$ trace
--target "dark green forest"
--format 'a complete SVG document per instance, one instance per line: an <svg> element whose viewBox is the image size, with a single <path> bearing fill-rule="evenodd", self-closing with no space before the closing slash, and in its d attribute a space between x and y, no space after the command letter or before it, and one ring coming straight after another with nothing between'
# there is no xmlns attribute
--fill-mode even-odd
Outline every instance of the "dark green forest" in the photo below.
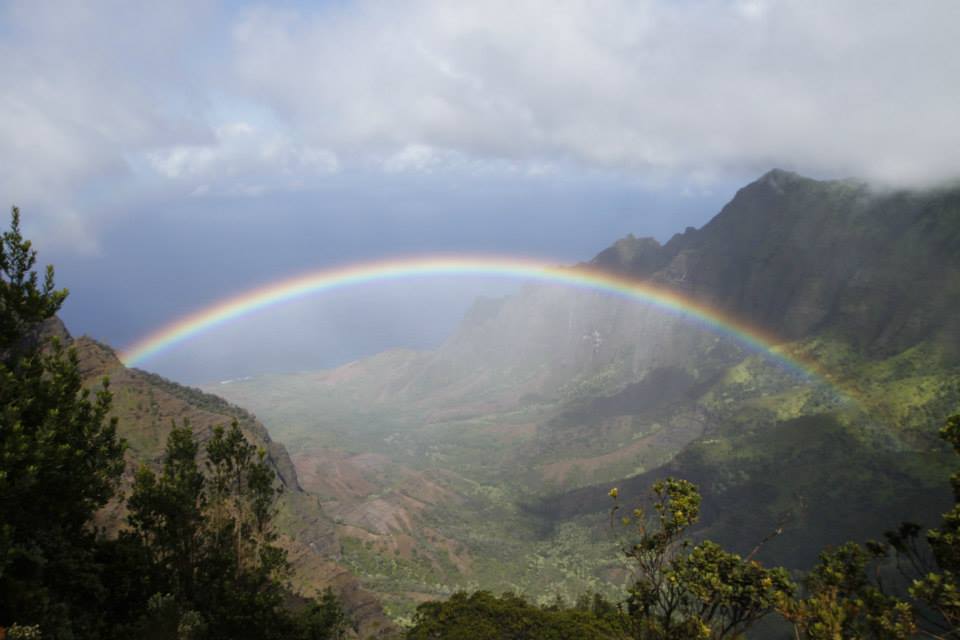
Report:
<svg viewBox="0 0 960 640"><path fill-rule="evenodd" d="M272 523L277 485L274 471L264 463L265 452L256 450L244 437L237 424L218 428L202 448L188 425L173 426L159 473L145 465L137 471L131 494L126 497L127 528L111 539L92 524L95 513L113 498L124 468L125 443L118 438L116 421L109 418L112 401L108 379L94 394L82 387L76 352L44 334L44 323L55 315L68 293L55 288L52 266L41 277L34 270L36 252L20 233L18 209L13 209L11 228L3 234L0 249L0 501L0 637L66 639L135 637L165 639L300 638L314 640L340 637L347 626L338 602L329 591L316 602L297 597L286 588L287 559L274 542Z"/></svg>
<svg viewBox="0 0 960 640"><path fill-rule="evenodd" d="M941 527L924 532L917 524L905 523L884 535L884 541L851 542L823 551L817 564L797 580L781 567L766 568L753 559L728 552L708 539L695 544L686 534L699 518L701 496L691 482L670 478L654 483L650 508L637 507L617 523L633 531L633 541L622 549L634 566L635 579L623 602L610 602L598 595L583 595L572 607L561 602L540 608L508 593L498 598L487 592L459 593L445 602L420 605L408 639L591 639L684 640L790 636L813 640L939 638L960 638L960 599L957 578L960 567L960 505L943 515ZM960 455L960 414L950 418L939 433ZM960 501L960 471L951 478L956 501ZM621 510L614 487L611 525Z"/></svg>
<svg viewBox="0 0 960 640"><path fill-rule="evenodd" d="M246 440L237 422L214 429L210 438L200 443L188 424L173 425L159 464L139 466L128 496L117 495L125 465L125 447L111 413L109 380L93 393L83 387L76 353L44 329L68 295L55 287L53 267L36 272L36 252L20 232L17 208L0 247L0 638L281 639L341 638L351 632L337 598L329 591L314 601L295 594L288 585L289 562L277 542L273 524L280 485L263 452ZM412 639L557 639L594 638L673 639L761 637L902 639L915 637L952 638L960 636L960 471L951 478L955 504L936 529L905 522L876 539L824 549L817 564L802 574L758 563L755 551L743 556L690 534L701 515L701 494L693 483L672 477L656 481L646 504L621 505L618 489L611 489L610 528L625 539L621 551L632 570L631 586L618 602L593 594L540 607L515 594L457 593L445 601L420 604L405 637ZM112 500L122 499L126 525L112 537L94 525L95 514ZM941 437L960 455L960 416L954 415L940 430Z"/></svg>

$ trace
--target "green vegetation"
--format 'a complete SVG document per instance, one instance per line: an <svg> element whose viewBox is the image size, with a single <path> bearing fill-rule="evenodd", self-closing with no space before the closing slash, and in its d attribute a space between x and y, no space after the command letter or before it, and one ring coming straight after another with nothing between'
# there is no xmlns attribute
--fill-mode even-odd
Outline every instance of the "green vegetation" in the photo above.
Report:
<svg viewBox="0 0 960 640"><path fill-rule="evenodd" d="M119 622L127 633L159 638L178 637L224 639L243 637L262 638L332 638L344 631L344 619L331 604L329 592L322 603L301 603L301 613L293 615L284 604L289 595L282 583L288 568L284 552L274 545L275 535L271 525L276 493L274 472L264 462L265 452L253 450L234 422L230 429L217 428L205 447L207 474L202 473L197 461L199 448L188 425L171 429L160 477L147 467L139 469L128 505L131 530L121 534L118 544L140 569L140 585L132 588L123 571L119 577L126 601L124 609L136 613Z"/></svg>
<svg viewBox="0 0 960 640"><path fill-rule="evenodd" d="M56 337L55 315L67 293L54 288L53 269L48 267L42 283L33 269L37 255L19 231L19 211L14 207L11 227L0 239L0 638L99 639L141 637L160 640L256 638L326 639L340 637L347 626L338 602L329 591L317 602L297 597L284 586L289 567L284 553L275 544L273 521L279 484L264 455L245 439L236 420L229 429L216 428L204 448L205 473L198 462L200 448L187 424L171 429L160 475L145 465L137 472L132 493L126 503L128 528L110 539L92 525L94 514L113 498L123 469L125 445L117 436L117 420L108 418L113 400L106 379L95 395L83 389L76 350L65 348Z"/></svg>
<svg viewBox="0 0 960 640"><path fill-rule="evenodd" d="M633 562L638 576L629 590L626 602L629 625L633 638L738 638L762 618L773 611L778 601L791 596L793 588L786 571L781 568L766 569L756 562L728 552L709 539L693 546L686 536L687 530L699 520L701 497L695 486L687 481L668 478L654 484L653 514L649 517L642 507L635 508L630 516L623 516L622 521L626 527L635 521L638 539L623 550ZM616 503L611 511L611 520L619 509ZM615 501L618 497L617 489L609 493Z"/></svg>
<svg viewBox="0 0 960 640"><path fill-rule="evenodd" d="M540 397L507 409L457 417L439 402L370 401L380 384L360 376L348 379L348 395L364 399L365 414L326 410L335 389L322 374L277 375L219 386L215 390L255 411L283 441L289 443L304 487L322 498L324 510L337 519L344 563L381 597L390 616L407 621L425 596L446 597L459 590L522 593L540 606L559 594L571 601L587 590L615 599L625 586L624 564L611 553L614 543L598 524L598 504L612 482L632 500L665 475L695 480L710 507L691 532L694 539L710 538L732 552L747 555L762 536L790 516L783 533L763 546L755 559L797 571L811 566L826 545L869 536L901 518L930 523L949 502L950 453L930 432L959 402L956 369L930 346L872 361L844 350L842 342L822 337L785 346L824 361L833 349L852 364L838 372L844 386L859 390L856 401L843 401L833 390L804 384L765 359L732 351L732 362L714 354L716 364L693 371L647 372L636 382L624 382L599 397L569 401ZM332 456L366 488L344 494L324 480ZM406 533L412 546L394 552L393 541ZM665 379L676 391L666 403L659 392ZM896 411L889 397L900 398L911 411ZM427 480L443 491L420 492ZM446 563L452 547L462 562ZM908 389L914 381L921 390L912 398ZM375 467L365 461L372 453L379 457ZM284 397L280 410L272 402Z"/></svg>
<svg viewBox="0 0 960 640"><path fill-rule="evenodd" d="M633 565L634 579L623 601L613 604L599 596L583 596L572 609L561 604L540 608L519 597L506 594L497 599L486 591L456 593L448 601L420 604L407 635L408 640L476 638L539 640L571 638L607 638L642 640L717 640L743 637L772 613L793 627L794 637L810 640L838 640L845 637L868 640L906 640L913 637L960 638L960 470L950 478L956 495L953 508L943 516L941 526L921 536L922 527L908 522L886 534L886 542L849 543L822 551L819 561L797 586L784 568L766 568L753 558L759 547L744 558L707 539L695 544L687 534L700 517L701 497L694 484L669 477L654 484L652 510L637 507L620 521L637 535L622 551ZM960 454L960 414L949 418L940 435ZM608 492L615 502L610 512L611 525L620 509L618 488Z"/></svg>
<svg viewBox="0 0 960 640"><path fill-rule="evenodd" d="M40 623L50 637L67 637L74 629L97 629L99 601L107 595L98 579L98 543L88 524L94 512L108 502L123 466L123 446L116 438L116 424L107 419L111 399L106 380L96 395L82 390L76 356L55 340L46 349L39 332L41 324L56 313L68 293L54 288L53 269L48 266L42 285L33 269L36 257L29 241L22 238L19 228L19 210L13 209L11 227L0 240L0 447L0 625Z"/></svg>
<svg viewBox="0 0 960 640"><path fill-rule="evenodd" d="M621 618L615 606L599 596L584 598L573 607L567 607L561 602L546 606L537 606L516 595L507 594L497 597L484 590L469 594L460 591L446 601L426 603L419 607L412 627L407 633L408 640L494 640L509 639L550 640L611 640L624 637Z"/></svg>
<svg viewBox="0 0 960 640"><path fill-rule="evenodd" d="M744 190L708 225L661 244L649 239L628 239L599 257L610 269L672 287L677 282L786 341L777 350L823 367L832 385L797 377L762 355L633 302L537 286L469 313L460 331L435 353L392 351L331 371L267 377L215 386L212 390L256 412L292 450L289 459L249 412L143 372L116 369L112 408L127 424L128 456L157 462L167 440L166 464L139 472L130 502L113 501L128 530L112 542L90 529L90 517L114 492L121 465L106 387L81 394L68 348L39 345L36 323L52 314L64 295L30 274L30 252L14 226L6 246L2 332L16 339L0 350L4 363L3 473L0 484L0 625L46 636L104 637L127 634L256 635L278 627L297 637L310 619L321 636L342 623L332 594L313 607L292 597L284 582L351 570L379 595L391 617L437 637L507 624L503 637L535 637L534 627L601 637L769 637L792 625L798 638L956 636L955 513L927 537L919 526L905 524L881 543L832 545L873 535L900 519L930 523L951 503L947 480L955 458L931 430L960 405L956 309L960 307L960 196L956 190L923 195L871 193L863 184L814 182L776 170ZM630 538L619 553L603 517L603 496L614 483L621 501L639 502L653 484L653 504L627 516ZM169 417L189 414L202 442L215 424L237 418L241 432L263 447L287 490L278 499L272 474L234 426L199 446L181 426L167 437ZM298 560L292 579L276 546ZM90 448L70 433L101 434ZM77 458L99 462L75 473ZM459 593L445 604L417 605ZM70 494L84 505L71 513ZM37 518L48 510L64 518Z"/></svg>
<svg viewBox="0 0 960 640"><path fill-rule="evenodd" d="M869 541L864 545L850 543L822 552L819 563L805 578L805 597L794 600L784 600L780 605L780 612L795 625L798 636L812 639L831 638L871 638L898 640L914 637L949 638L960 637L960 568L960 470L951 477L954 494L954 505L943 517L940 527L924 532L919 525L907 522L885 534L886 542ZM960 414L947 419L939 434L960 455Z"/></svg>

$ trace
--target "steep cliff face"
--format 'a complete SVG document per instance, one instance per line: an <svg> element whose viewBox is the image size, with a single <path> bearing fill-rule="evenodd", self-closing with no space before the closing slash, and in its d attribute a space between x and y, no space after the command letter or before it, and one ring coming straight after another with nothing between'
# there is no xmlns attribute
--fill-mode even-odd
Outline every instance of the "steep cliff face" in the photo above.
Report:
<svg viewBox="0 0 960 640"><path fill-rule="evenodd" d="M960 357L960 251L960 188L920 192L886 192L855 181L817 181L775 169L739 191L714 219L699 230L689 228L662 245L652 238L625 237L596 256L588 265L647 280L720 309L788 343L826 334L844 342L865 358L887 357L922 342L934 342L950 356ZM656 367L680 366L702 357L718 337L639 302L556 286L535 285L505 299L479 301L450 339L433 353L419 355L415 366L407 368L400 385L378 390L377 401L399 396L406 402L425 398L435 405L441 397L466 409L472 403L477 411L501 410L531 396L549 396L603 370L626 386ZM729 365L743 355L735 352L718 364Z"/></svg>
<svg viewBox="0 0 960 640"><path fill-rule="evenodd" d="M253 408L292 445L306 475L318 460L335 459L345 478L366 481L356 495L340 495L336 508L353 518L360 504L377 505L431 524L437 539L419 539L408 553L412 560L443 557L447 540L464 541L457 572L433 570L425 559L407 572L387 572L363 522L343 534L357 540L348 554L372 587L407 597L460 578L491 589L503 588L505 575L537 593L555 593L565 579L574 595L584 576L602 585L617 572L608 565L615 552L601 549L610 486L619 486L624 501L640 500L653 480L667 474L693 479L704 493L704 533L745 554L788 516L784 534L764 547L764 559L807 568L823 545L877 536L903 518L930 523L949 503L946 480L954 460L936 439L936 427L960 402L960 188L922 192L884 192L854 181L818 181L774 170L744 188L703 229L688 229L664 244L628 235L579 268L604 269L652 282L718 308L779 339L782 349L815 358L851 391L847 397L829 385L799 377L733 339L640 301L560 286L534 285L503 299L478 301L449 340L433 352L392 351L330 371L267 377L229 385L221 391L232 400ZM414 513L387 483L357 470L372 451L406 470L397 477L428 477L444 488ZM545 578L545 567L593 556L570 573ZM461 499L447 510L450 495ZM498 541L492 546L477 531Z"/></svg>
<svg viewBox="0 0 960 640"><path fill-rule="evenodd" d="M766 559L798 566L809 564L824 545L875 535L905 518L932 523L949 502L944 481L953 462L936 440L936 429L960 402L960 315L960 188L912 192L881 191L854 181L815 181L776 169L746 187L702 230L689 229L658 248L648 239L625 238L598 256L594 263L651 280L724 310L810 352L851 381L857 396L847 407L817 405L785 386L757 392L769 378L741 363L686 399L689 406L699 407L708 422L704 437L685 443L665 466L543 500L535 509L557 521L597 510L612 483L637 500L655 478L671 475L692 479L704 489L706 534L744 552L785 518L790 526L763 550ZM592 399L574 432L598 434L586 416L591 408L611 402L617 395ZM541 431L556 439L571 429L556 419ZM650 259L636 257L651 254L664 265L651 273ZM657 404L646 399L647 410Z"/></svg>
<svg viewBox="0 0 960 640"><path fill-rule="evenodd" d="M918 192L884 192L855 181L817 181L775 169L739 191L730 203L703 228L675 236L661 249L671 259L653 278L734 313L791 341L825 331L834 332L869 355L884 356L932 338L955 349L960 322L955 310L960 307L960 188ZM643 275L630 264L627 270Z"/></svg>
<svg viewBox="0 0 960 640"><path fill-rule="evenodd" d="M775 169L744 188L702 229L688 229L662 245L652 238L623 237L581 268L599 268L646 280L722 310L807 353L876 401L875 414L898 414L897 403L915 413L925 411L911 400L891 393L885 398L861 384L868 362L876 374L889 362L899 373L888 370L879 386L912 369L895 359L912 348L924 352L924 363L948 370L960 363L960 222L960 187L917 192L879 190L857 181L818 181ZM682 372L691 386L685 402L696 404L709 388L750 355L740 343L637 300L552 285L530 285L513 297L478 301L452 336L434 352L393 351L327 372L288 377L271 385L295 416L315 415L317 429L350 419L361 406L389 416L398 423L460 419L515 409L533 403L569 403L560 417L538 424L536 451L573 446L630 411L593 411L596 406L642 406L646 379L656 382L658 372ZM259 382L223 390L238 402L248 390L252 405L262 409L281 398L265 398ZM769 370L751 380L755 393L772 394L797 381L782 380ZM823 410L823 404L812 403L804 411Z"/></svg>
<svg viewBox="0 0 960 640"><path fill-rule="evenodd" d="M678 320L649 305L600 293L574 290L568 287L539 285L526 288L520 295L503 300L494 313L479 319L470 314L450 339L427 360L418 374L410 379L420 395L436 399L440 389L454 401L464 403L469 397L489 399L489 408L503 410L531 398L553 399L573 390L581 379L603 371L624 385L634 381L652 368L674 365L715 342L716 336L700 328Z"/></svg>
<svg viewBox="0 0 960 640"><path fill-rule="evenodd" d="M362 637L371 637L392 628L376 599L361 587L355 578L338 562L339 543L331 521L320 509L316 499L301 488L294 466L284 446L272 440L266 429L252 414L213 395L179 385L150 373L124 367L110 348L86 337L72 340L63 325L57 321L48 329L77 350L82 374L89 385L98 385L104 377L109 377L113 398L113 413L118 419L118 434L128 442L127 465L120 491L128 495L134 470L141 464L159 465L171 424L188 422L200 442L207 441L215 426L228 424L236 418L247 438L254 444L266 450L268 462L276 471L283 490L279 500L277 522L281 546L286 549L294 571L292 578L295 589L308 596L314 596L329 586L339 595ZM101 524L115 530L123 525L122 504L117 500L101 514Z"/></svg>

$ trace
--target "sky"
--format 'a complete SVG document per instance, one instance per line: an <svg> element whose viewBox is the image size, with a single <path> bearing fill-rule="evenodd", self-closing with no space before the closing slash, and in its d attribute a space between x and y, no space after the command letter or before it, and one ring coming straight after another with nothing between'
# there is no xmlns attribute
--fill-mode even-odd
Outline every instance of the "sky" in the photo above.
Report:
<svg viewBox="0 0 960 640"><path fill-rule="evenodd" d="M924 187L956 179L960 165L960 2L702 0L410 2L227 2L23 1L0 1L0 194L23 210L25 230L72 293L61 314L73 334L89 334L119 348L217 299L305 271L370 259L437 252L490 253L531 256L557 263L585 261L626 233L666 240L675 232L705 223L743 185L775 166L820 178L856 177L893 187ZM393 346L430 347L446 337L475 296L508 294L518 283L440 279L413 284L373 285L271 309L183 343L142 366L186 383L329 366Z"/></svg>

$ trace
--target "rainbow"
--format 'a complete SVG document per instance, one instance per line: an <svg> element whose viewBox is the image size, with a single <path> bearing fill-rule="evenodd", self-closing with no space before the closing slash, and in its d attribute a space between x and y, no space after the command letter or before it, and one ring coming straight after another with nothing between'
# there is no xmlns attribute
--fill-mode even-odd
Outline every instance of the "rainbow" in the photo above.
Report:
<svg viewBox="0 0 960 640"><path fill-rule="evenodd" d="M783 342L772 334L751 326L732 316L665 287L588 267L557 267L522 258L445 256L423 256L352 264L316 271L281 280L217 302L168 324L131 345L119 355L127 366L138 365L161 352L213 328L238 318L297 298L366 283L434 276L495 276L568 286L606 293L644 302L704 326L715 332L729 336L751 349L766 355L800 376L830 382L830 377L814 360L784 353L777 345Z"/></svg>

